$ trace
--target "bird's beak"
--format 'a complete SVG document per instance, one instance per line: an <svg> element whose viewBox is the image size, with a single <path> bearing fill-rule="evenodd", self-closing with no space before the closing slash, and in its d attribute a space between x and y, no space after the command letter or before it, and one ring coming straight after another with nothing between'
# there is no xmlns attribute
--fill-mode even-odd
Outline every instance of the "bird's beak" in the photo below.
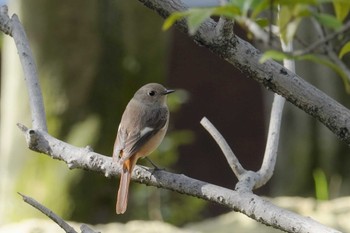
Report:
<svg viewBox="0 0 350 233"><path fill-rule="evenodd" d="M166 95L167 95L171 93L175 92L175 90L166 90L161 94Z"/></svg>

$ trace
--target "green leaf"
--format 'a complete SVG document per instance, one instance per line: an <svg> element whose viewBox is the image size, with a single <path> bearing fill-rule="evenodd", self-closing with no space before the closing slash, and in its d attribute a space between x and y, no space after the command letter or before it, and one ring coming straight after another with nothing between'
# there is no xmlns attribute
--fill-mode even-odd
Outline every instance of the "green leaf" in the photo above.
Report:
<svg viewBox="0 0 350 233"><path fill-rule="evenodd" d="M342 59L344 55L350 52L350 41L346 43L341 49L339 53L339 58Z"/></svg>
<svg viewBox="0 0 350 233"><path fill-rule="evenodd" d="M339 29L342 25L342 22L338 20L338 19L333 16L329 14L319 13L314 13L314 15L318 22L327 27L335 29Z"/></svg>
<svg viewBox="0 0 350 233"><path fill-rule="evenodd" d="M213 13L211 14L218 16L224 16L228 18L234 18L236 16L241 15L241 11L238 7L231 5L227 5L223 6L220 6L213 8Z"/></svg>
<svg viewBox="0 0 350 233"><path fill-rule="evenodd" d="M265 18L259 18L254 21L262 28L267 27L269 24L269 20Z"/></svg>
<svg viewBox="0 0 350 233"><path fill-rule="evenodd" d="M265 52L259 60L260 63L263 63L269 59L273 59L278 61L282 61L284 59L306 60L307 60L327 66L330 68L339 75L342 79L347 93L350 93L350 82L349 78L345 72L343 71L341 67L331 61L327 58L316 56L312 54L305 55L301 56L294 56L278 51L274 50L270 50Z"/></svg>
<svg viewBox="0 0 350 233"><path fill-rule="evenodd" d="M261 0L260 3L255 6L252 10L253 10L251 14L251 18L254 19L263 11L269 8L270 6L270 2L272 1L268 0Z"/></svg>
<svg viewBox="0 0 350 233"><path fill-rule="evenodd" d="M197 30L201 24L202 23L211 16L214 11L214 8L195 8L189 10L189 14L187 19L189 30L189 34L194 35Z"/></svg>
<svg viewBox="0 0 350 233"><path fill-rule="evenodd" d="M291 20L292 16L292 12L290 8L291 7L282 6L281 7L278 13L278 20L277 25L280 31L280 36L282 40L285 44L288 44L287 31L287 26L288 24Z"/></svg>
<svg viewBox="0 0 350 233"><path fill-rule="evenodd" d="M308 60L324 65L328 66L330 68L339 75L342 79L347 93L350 93L350 82L349 78L345 72L344 73L343 69L336 64L331 61L327 58L323 58L311 54L307 55L297 57L294 57L298 60Z"/></svg>
<svg viewBox="0 0 350 233"><path fill-rule="evenodd" d="M300 5L296 5L293 9L293 16L297 18L302 17L308 17L312 15L312 11L310 9L309 5L299 4Z"/></svg>
<svg viewBox="0 0 350 233"><path fill-rule="evenodd" d="M292 59L294 58L290 55L279 51L273 50L268 50L263 54L259 60L260 63L264 63L266 61L270 59L273 59L278 61L282 61L284 59Z"/></svg>
<svg viewBox="0 0 350 233"><path fill-rule="evenodd" d="M348 0L333 0L333 5L335 12L336 17L339 21L343 22L345 18L346 18L350 11L350 1Z"/></svg>
<svg viewBox="0 0 350 233"><path fill-rule="evenodd" d="M185 17L188 13L189 12L176 12L172 13L168 18L167 17L163 24L162 26L162 30L167 30L178 20Z"/></svg>
<svg viewBox="0 0 350 233"><path fill-rule="evenodd" d="M189 29L189 33L192 35L197 31L199 26L207 19L212 15L220 16L224 16L228 18L233 18L236 16L241 14L241 12L239 8L235 6L231 5L227 5L223 6L214 7L206 8L192 8L186 11L182 12L175 12L170 15L164 22L162 26L162 30L168 30L176 21L181 19L183 18L187 18L187 21Z"/></svg>
<svg viewBox="0 0 350 233"><path fill-rule="evenodd" d="M315 181L315 189L316 199L319 200L327 200L329 199L329 195L328 193L329 191L327 179L325 173L320 169L316 169L313 173L314 183Z"/></svg>

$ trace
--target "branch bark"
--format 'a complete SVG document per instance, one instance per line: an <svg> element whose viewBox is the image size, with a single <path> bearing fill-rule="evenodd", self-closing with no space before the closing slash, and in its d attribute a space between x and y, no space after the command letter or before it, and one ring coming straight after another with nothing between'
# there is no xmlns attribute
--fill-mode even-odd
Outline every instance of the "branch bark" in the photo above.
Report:
<svg viewBox="0 0 350 233"><path fill-rule="evenodd" d="M231 169L234 173L239 180L241 176L241 175L247 172L242 166L232 150L229 146L226 141L220 133L211 123L206 117L203 117L201 121L200 122L202 126L206 129L213 138L217 144L218 144L224 155Z"/></svg>
<svg viewBox="0 0 350 233"><path fill-rule="evenodd" d="M201 25L198 31L192 38L196 43L204 46L243 72L249 77L262 84L265 88L274 92L284 97L290 102L315 118L330 129L341 140L350 145L350 111L342 105L315 87L311 85L294 73L286 69L281 65L274 61L268 61L262 64L259 61L262 53L249 43L245 41L233 34L230 36L223 36L215 30L217 23L209 19ZM172 0L138 0L147 7L155 11L164 18L176 11L183 11L187 9L180 1ZM182 20L176 23L177 28L182 31L187 33L188 29L185 21Z"/></svg>
<svg viewBox="0 0 350 233"><path fill-rule="evenodd" d="M309 233L339 233L339 231L327 227L308 217L304 217L292 212L278 207L263 198L256 195L251 192L232 190L188 177L182 174L176 174L160 170L155 170L142 166L136 166L132 175L133 180L140 183L170 190L180 193L210 201L225 206L242 213L266 225L274 227L288 232ZM77 168L103 173L107 177L120 175L119 167L113 162L111 157L107 157L94 152L88 148L80 148L70 145L51 136L48 133L38 130L29 129L22 125L18 125L26 137L27 143L32 150L47 154L53 158L63 161L67 164L70 169Z"/></svg>
<svg viewBox="0 0 350 233"><path fill-rule="evenodd" d="M29 45L27 37L22 25L19 21L18 17L15 13L10 19L8 15L8 10L7 6L2 6L0 10L0 29L6 34L12 36L15 42L19 55L23 70L28 92L32 119L33 128L42 130L47 131L47 127L46 118L42 95L40 86L35 62Z"/></svg>

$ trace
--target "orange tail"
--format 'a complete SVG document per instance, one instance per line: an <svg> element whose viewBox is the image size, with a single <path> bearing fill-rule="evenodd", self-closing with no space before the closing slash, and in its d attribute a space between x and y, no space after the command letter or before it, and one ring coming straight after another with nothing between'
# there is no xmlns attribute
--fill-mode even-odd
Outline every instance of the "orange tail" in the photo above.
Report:
<svg viewBox="0 0 350 233"><path fill-rule="evenodd" d="M120 183L117 197L116 208L116 213L118 214L122 214L126 211L128 202L128 193L131 176L135 163L133 157L124 162L123 167L123 169L121 175Z"/></svg>

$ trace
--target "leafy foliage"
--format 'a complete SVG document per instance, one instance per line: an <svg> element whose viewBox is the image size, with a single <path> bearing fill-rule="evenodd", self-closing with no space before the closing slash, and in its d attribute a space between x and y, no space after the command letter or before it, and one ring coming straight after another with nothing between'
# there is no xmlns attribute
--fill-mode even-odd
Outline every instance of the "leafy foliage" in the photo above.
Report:
<svg viewBox="0 0 350 233"><path fill-rule="evenodd" d="M350 30L350 23L346 21L350 14L350 0L229 0L227 4L213 7L191 8L183 12L175 12L166 19L163 25L163 30L167 30L178 21L186 19L190 35L196 34L202 23L214 16L224 17L228 20L232 20L246 30L248 37L262 40L267 43L263 38L274 39L269 32L270 29L275 28L274 32L286 44L296 39L297 32L301 24L304 20L308 20L314 23L315 27L321 31L341 35L347 30ZM307 60L327 66L337 73L343 80L347 92L350 93L350 78L347 72L343 70L344 66L340 66L338 61L328 55L329 51L322 49L322 46L339 37L335 36L329 39L323 38L319 39L325 41L311 48L304 43L300 53L290 54L283 53L279 48L273 48L264 53L260 61L264 62L269 59L281 60L285 58L300 60ZM340 60L350 51L350 42L346 42L339 51L335 51ZM334 15L324 9L330 6L334 9ZM261 33L265 34L263 37ZM254 27L248 26L253 25Z"/></svg>

